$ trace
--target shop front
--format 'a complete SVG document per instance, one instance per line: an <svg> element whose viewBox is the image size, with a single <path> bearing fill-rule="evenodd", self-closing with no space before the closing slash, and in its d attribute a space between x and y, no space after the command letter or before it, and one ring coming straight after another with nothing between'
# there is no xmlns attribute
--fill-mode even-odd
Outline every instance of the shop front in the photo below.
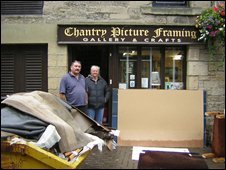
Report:
<svg viewBox="0 0 226 170"><path fill-rule="evenodd" d="M187 46L196 44L200 44L197 40L198 34L199 34L195 27L183 26L142 26L132 25L128 26L118 25L58 25L57 38L57 42L59 46L63 45L67 45L68 51L68 67L73 60L80 60L82 63L82 69L81 73L85 76L89 74L91 65L98 65L101 69L101 75L108 83L111 88L113 93L119 89L141 89L145 90L156 89L174 89L179 90L186 89L186 62ZM114 107L114 101L109 101L105 109L105 116L104 120L106 125L112 126L116 128L116 124L113 117L115 108Z"/></svg>
<svg viewBox="0 0 226 170"><path fill-rule="evenodd" d="M82 72L86 77L89 73L89 69L91 65L96 64L100 66L102 71L102 76L108 81L112 88L133 89L150 89L154 88L161 89L186 89L186 47L190 44L201 44L197 42L198 32L194 27L182 26L184 27L166 26L116 26L76 25L58 25L58 45L67 44L68 48L68 58L69 64L76 59L80 60L84 63Z"/></svg>

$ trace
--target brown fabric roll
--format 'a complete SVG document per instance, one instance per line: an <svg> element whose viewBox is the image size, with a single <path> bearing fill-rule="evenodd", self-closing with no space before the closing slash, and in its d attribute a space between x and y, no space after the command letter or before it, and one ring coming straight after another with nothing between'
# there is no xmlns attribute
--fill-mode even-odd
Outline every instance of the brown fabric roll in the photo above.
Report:
<svg viewBox="0 0 226 170"><path fill-rule="evenodd" d="M138 169L208 169L208 167L204 159L200 157L191 157L187 154L189 153L168 152L154 151L146 151L145 153L141 153L140 156L140 158L138 162Z"/></svg>
<svg viewBox="0 0 226 170"><path fill-rule="evenodd" d="M215 116L214 118L213 131L213 136L212 147L212 151L216 156L217 157L225 157L225 118L220 118L220 119Z"/></svg>

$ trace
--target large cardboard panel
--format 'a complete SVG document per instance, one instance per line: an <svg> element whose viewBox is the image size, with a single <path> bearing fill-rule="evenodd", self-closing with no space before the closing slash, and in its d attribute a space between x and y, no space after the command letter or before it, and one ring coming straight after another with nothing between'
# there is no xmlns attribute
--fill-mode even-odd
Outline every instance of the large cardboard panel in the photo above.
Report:
<svg viewBox="0 0 226 170"><path fill-rule="evenodd" d="M120 131L120 135L118 139L118 144L120 145L135 146L133 145L148 146L177 147L203 147L203 141L204 121L203 117L204 113L203 91L183 90L159 90L127 89L127 90L118 90L118 128Z"/></svg>

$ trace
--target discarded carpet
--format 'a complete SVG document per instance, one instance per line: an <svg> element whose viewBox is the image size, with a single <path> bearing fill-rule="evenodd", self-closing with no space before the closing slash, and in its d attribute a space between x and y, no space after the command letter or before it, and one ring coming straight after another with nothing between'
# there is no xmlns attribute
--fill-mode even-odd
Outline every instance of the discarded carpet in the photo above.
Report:
<svg viewBox="0 0 226 170"><path fill-rule="evenodd" d="M61 138L60 142L59 140L59 145L61 152L65 152L80 148L88 144L92 139L86 136L84 132L90 128L95 123L89 119L84 115L80 112L75 109L69 109L65 107L57 97L52 94L46 92L38 91L35 91L27 93L17 93L10 96L1 102L2 103L15 108L19 110L37 118L47 123L47 124L51 124L55 126Z"/></svg>
<svg viewBox="0 0 226 170"><path fill-rule="evenodd" d="M189 153L168 152L156 151L146 151L145 153L141 153L140 156L138 163L138 169L208 169L208 167L204 159L203 158L195 157L191 157L187 154Z"/></svg>

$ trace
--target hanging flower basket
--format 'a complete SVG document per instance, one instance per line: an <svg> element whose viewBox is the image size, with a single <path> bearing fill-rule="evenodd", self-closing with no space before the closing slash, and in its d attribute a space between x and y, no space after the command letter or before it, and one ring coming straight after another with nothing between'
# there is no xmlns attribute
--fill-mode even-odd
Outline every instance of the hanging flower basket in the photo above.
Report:
<svg viewBox="0 0 226 170"><path fill-rule="evenodd" d="M225 46L225 8L224 4L220 4L212 8L209 8L203 11L200 16L197 17L196 22L196 28L198 28L200 33L200 38L199 36L198 41L202 41L207 42L210 54L212 54L212 55L217 51L220 46L221 48Z"/></svg>

